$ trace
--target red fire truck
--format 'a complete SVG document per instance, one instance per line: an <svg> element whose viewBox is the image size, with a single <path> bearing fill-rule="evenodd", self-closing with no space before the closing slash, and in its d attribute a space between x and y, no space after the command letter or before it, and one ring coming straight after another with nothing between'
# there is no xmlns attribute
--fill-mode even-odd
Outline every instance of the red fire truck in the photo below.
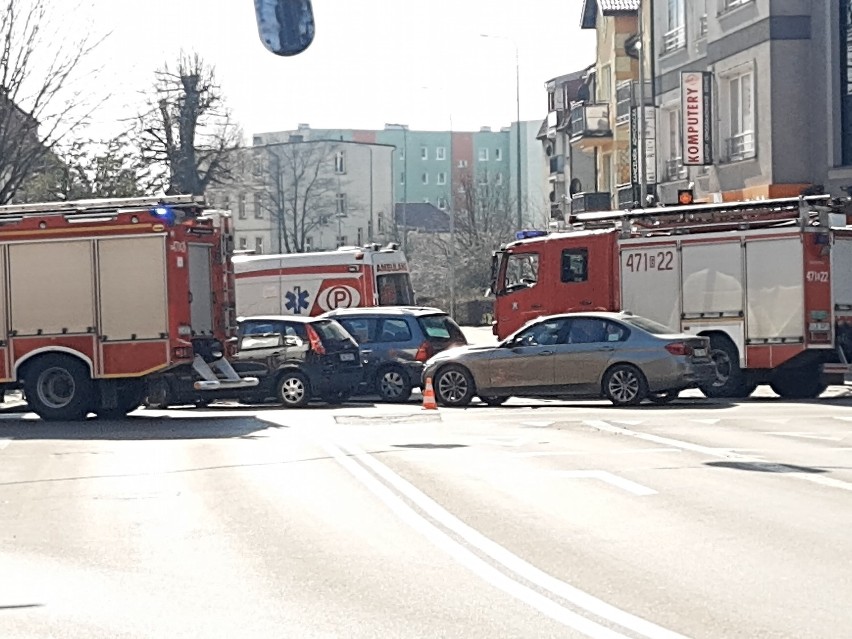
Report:
<svg viewBox="0 0 852 639"><path fill-rule="evenodd" d="M852 226L848 226L846 203L819 196L734 203L703 204L577 215L574 230L563 232L520 232L521 239L501 248L494 254L492 292L496 294L494 332L502 339L534 317L552 313L591 310L625 310L653 319L676 331L709 337L718 372L716 382L701 389L708 397L746 397L760 384L769 383L781 397L817 397L829 383L842 383L852 352Z"/></svg>
<svg viewBox="0 0 852 639"><path fill-rule="evenodd" d="M76 420L93 412L103 416L121 416L139 406L145 394L163 387L165 373L182 373L199 390L257 385L256 378L240 379L223 355L235 321L230 255L233 243L228 216L206 217L200 198L182 196L163 198L137 198L0 206L0 389L23 388L29 406L45 420Z"/></svg>
<svg viewBox="0 0 852 639"><path fill-rule="evenodd" d="M407 305L415 303L410 281L408 266L405 256L394 243L384 247L376 244L363 247L344 247L337 250L296 254L256 255L237 255L233 259L236 276L236 301L238 315L278 314L317 315L338 308Z"/></svg>

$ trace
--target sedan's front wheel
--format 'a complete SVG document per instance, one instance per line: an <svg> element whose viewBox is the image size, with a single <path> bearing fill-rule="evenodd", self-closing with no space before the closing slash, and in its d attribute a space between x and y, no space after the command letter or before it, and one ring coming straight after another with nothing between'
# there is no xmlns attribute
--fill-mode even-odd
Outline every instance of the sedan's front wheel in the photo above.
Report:
<svg viewBox="0 0 852 639"><path fill-rule="evenodd" d="M623 364L612 367L605 375L603 385L603 390L606 397L616 406L632 406L637 405L648 396L648 386L645 378L641 371L632 365Z"/></svg>
<svg viewBox="0 0 852 639"><path fill-rule="evenodd" d="M467 406L471 401L475 393L474 381L469 371L459 366L452 365L441 369L437 375L434 384L434 388L437 402L444 405L458 407Z"/></svg>

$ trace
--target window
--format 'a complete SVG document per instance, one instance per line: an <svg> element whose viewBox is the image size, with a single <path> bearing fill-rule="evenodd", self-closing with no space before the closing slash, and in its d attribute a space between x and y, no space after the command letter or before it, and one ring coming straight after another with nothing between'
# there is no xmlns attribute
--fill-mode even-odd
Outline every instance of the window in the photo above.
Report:
<svg viewBox="0 0 852 639"><path fill-rule="evenodd" d="M264 169L264 163L262 155L255 155L253 159L252 168L252 172L255 177L259 177L262 176Z"/></svg>
<svg viewBox="0 0 852 639"><path fill-rule="evenodd" d="M840 45L841 49L839 58L840 76L841 115L840 120L840 132L842 155L842 163L847 166L852 165L852 0L841 0L839 27L840 31Z"/></svg>
<svg viewBox="0 0 852 639"><path fill-rule="evenodd" d="M262 194L257 191L254 195L254 217L257 219L263 219L262 198Z"/></svg>
<svg viewBox="0 0 852 639"><path fill-rule="evenodd" d="M571 321L571 325L567 335L567 340L562 343L571 344L588 344L606 342L617 342L626 340L630 333L629 329L617 323L608 320L595 318L576 318Z"/></svg>
<svg viewBox="0 0 852 639"><path fill-rule="evenodd" d="M498 186L502 186L504 181L503 174L499 172L498 172L495 177L495 184Z"/></svg>
<svg viewBox="0 0 852 639"><path fill-rule="evenodd" d="M489 157L489 153L487 148L480 148L479 151L478 158L479 156L479 161L488 161Z"/></svg>
<svg viewBox="0 0 852 639"><path fill-rule="evenodd" d="M425 146L421 146L421 159L424 160L428 160L428 148Z"/></svg>
<svg viewBox="0 0 852 639"><path fill-rule="evenodd" d="M248 244L247 238L242 236L238 238L238 245L240 250L247 250Z"/></svg>
<svg viewBox="0 0 852 639"><path fill-rule="evenodd" d="M734 8L745 5L749 3L753 2L753 0L723 0L724 8L726 10L734 9Z"/></svg>
<svg viewBox="0 0 852 639"><path fill-rule="evenodd" d="M429 174L425 171L422 175L422 184L427 185L429 184Z"/></svg>
<svg viewBox="0 0 852 639"><path fill-rule="evenodd" d="M729 161L737 161L755 157L754 109L753 74L750 70L728 80L728 88L730 127L730 136L727 141L727 156Z"/></svg>
<svg viewBox="0 0 852 639"><path fill-rule="evenodd" d="M667 0L667 29L664 35L663 52L666 53L679 49L684 48L686 44L685 31L685 0Z"/></svg>
<svg viewBox="0 0 852 639"><path fill-rule="evenodd" d="M520 253L510 255L507 262L505 278L505 287L506 291L532 287L537 283L539 267L539 255L536 253Z"/></svg>
<svg viewBox="0 0 852 639"><path fill-rule="evenodd" d="M346 193L336 193L336 214L342 217L347 215L347 210Z"/></svg>
<svg viewBox="0 0 852 639"><path fill-rule="evenodd" d="M406 321L400 318L388 318L381 321L381 325L377 333L378 342L405 342L412 339L412 335L409 327Z"/></svg>
<svg viewBox="0 0 852 639"><path fill-rule="evenodd" d="M246 196L243 192L238 197L238 213L239 219L246 219Z"/></svg>
<svg viewBox="0 0 852 639"><path fill-rule="evenodd" d="M513 339L513 343L524 346L539 346L560 344L565 342L565 336L570 323L569 319L560 318L542 321L531 326L521 332Z"/></svg>
<svg viewBox="0 0 852 639"><path fill-rule="evenodd" d="M436 160L445 160L446 158L446 148L444 147L437 147L436 150Z"/></svg>
<svg viewBox="0 0 852 639"><path fill-rule="evenodd" d="M466 168L468 165L468 161L466 160L459 160L457 166L459 168Z"/></svg>
<svg viewBox="0 0 852 639"><path fill-rule="evenodd" d="M502 161L503 157L501 148L497 148L496 150L495 148L495 161Z"/></svg>
<svg viewBox="0 0 852 639"><path fill-rule="evenodd" d="M261 237L256 237L255 240L255 253L258 254L263 254L263 238Z"/></svg>
<svg viewBox="0 0 852 639"><path fill-rule="evenodd" d="M404 173L401 173L400 176L400 184L403 185L404 185L406 181L406 177Z"/></svg>
<svg viewBox="0 0 852 639"><path fill-rule="evenodd" d="M452 318L445 314L424 316L418 318L418 323L430 342L439 342L443 347L449 343L465 344L466 340L463 333L460 328Z"/></svg>
<svg viewBox="0 0 852 639"><path fill-rule="evenodd" d="M224 194L222 198L222 208L223 210L230 211L231 207L230 198L228 194Z"/></svg>
<svg viewBox="0 0 852 639"><path fill-rule="evenodd" d="M379 291L379 305L384 306L408 305L414 303L414 299L409 277L408 273L396 273L392 274L380 275L377 278L377 284Z"/></svg>
<svg viewBox="0 0 852 639"><path fill-rule="evenodd" d="M337 151L335 155L335 174L345 174L346 172L345 151Z"/></svg>
<svg viewBox="0 0 852 639"><path fill-rule="evenodd" d="M357 230L357 246L362 246L364 242L363 233L363 229L364 228L360 227Z"/></svg>
<svg viewBox="0 0 852 639"><path fill-rule="evenodd" d="M687 174L687 170L682 161L682 120L680 108L671 108L662 112L663 122L666 129L667 137L665 143L666 147L665 152L666 161L665 170L665 179L668 181L674 181L685 178Z"/></svg>
<svg viewBox="0 0 852 639"><path fill-rule="evenodd" d="M587 282L588 278L588 249L583 248L577 249L567 249L562 252L561 273L561 281L564 283Z"/></svg>
<svg viewBox="0 0 852 639"><path fill-rule="evenodd" d="M442 197L440 197L438 201L438 208L442 210L446 210L447 208L447 202L446 198Z"/></svg>
<svg viewBox="0 0 852 639"><path fill-rule="evenodd" d="M378 320L366 318L338 318L338 322L345 328L347 332L355 338L359 345L367 344L375 341L375 337Z"/></svg>
<svg viewBox="0 0 852 639"><path fill-rule="evenodd" d="M343 235L340 235L336 237L337 248L348 245L347 238L347 237Z"/></svg>
<svg viewBox="0 0 852 639"><path fill-rule="evenodd" d="M382 211L377 212L377 229L380 234L383 234L385 230L384 225L384 215Z"/></svg>
<svg viewBox="0 0 852 639"><path fill-rule="evenodd" d="M612 95L612 71L611 66L607 64L601 68L601 74L598 89L598 97L600 102L610 102Z"/></svg>
<svg viewBox="0 0 852 639"><path fill-rule="evenodd" d="M446 183L446 173L441 171L438 175L437 180L437 184L440 185L445 185Z"/></svg>
<svg viewBox="0 0 852 639"><path fill-rule="evenodd" d="M304 251L309 252L313 251L314 244L313 243L313 238L309 236L307 236L304 240Z"/></svg>

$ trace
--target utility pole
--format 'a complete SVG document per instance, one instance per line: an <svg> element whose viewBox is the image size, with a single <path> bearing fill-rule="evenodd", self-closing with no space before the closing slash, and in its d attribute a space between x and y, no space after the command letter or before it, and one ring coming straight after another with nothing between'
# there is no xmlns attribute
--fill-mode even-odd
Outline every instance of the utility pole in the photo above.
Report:
<svg viewBox="0 0 852 639"><path fill-rule="evenodd" d="M639 91L640 115L638 119L639 148L638 157L638 165L640 176L640 192L638 204L639 208L645 208L646 204L647 190L646 126L645 81L644 22L642 12L642 0L638 4L638 16L639 24L638 35L639 39L637 44L638 52L639 76Z"/></svg>

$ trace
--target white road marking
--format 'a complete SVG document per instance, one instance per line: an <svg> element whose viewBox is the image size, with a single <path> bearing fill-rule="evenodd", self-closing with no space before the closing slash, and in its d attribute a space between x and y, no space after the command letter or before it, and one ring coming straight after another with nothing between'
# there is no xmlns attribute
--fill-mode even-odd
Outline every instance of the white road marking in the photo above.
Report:
<svg viewBox="0 0 852 639"><path fill-rule="evenodd" d="M599 480L638 496L644 496L657 494L657 491L632 481L606 471L598 470L575 470L573 471L554 471L559 475L570 478L591 479Z"/></svg>
<svg viewBox="0 0 852 639"><path fill-rule="evenodd" d="M811 432L768 432L767 434L771 435L792 437L808 439L832 441L842 441L844 437L829 436Z"/></svg>
<svg viewBox="0 0 852 639"><path fill-rule="evenodd" d="M493 586L525 603L554 620L595 639L629 639L626 635L612 630L578 614L504 574L489 564L421 515L361 465L349 458L346 454L357 455L361 462L372 467L371 458L361 451L356 452L348 451L345 446L337 447L328 443L319 442L321 446L346 470L404 521L461 564ZM394 478L388 481L398 489L397 483L404 481L389 470L385 469Z"/></svg>
<svg viewBox="0 0 852 639"><path fill-rule="evenodd" d="M568 456L591 455L603 454L622 455L628 455L646 453L663 453L672 452L679 453L683 452L680 448L644 448L621 451L615 451L603 453L599 451L538 451L514 453L511 456L518 457L537 457L560 456Z"/></svg>
<svg viewBox="0 0 852 639"><path fill-rule="evenodd" d="M545 428L550 426L554 424L554 421L525 421L521 422L521 426L525 426L541 428Z"/></svg>
<svg viewBox="0 0 852 639"><path fill-rule="evenodd" d="M10 444L12 440L4 438L0 438L0 450L1 450L5 448Z"/></svg>
<svg viewBox="0 0 852 639"><path fill-rule="evenodd" d="M389 468L354 445L340 445L344 452L355 457L430 517L489 557L527 581L593 614L651 639L685 639L684 636L620 609L552 576L514 554L459 519ZM561 607L545 597L543 602L536 598L542 596L512 580L499 573L483 561L484 566L479 566L480 574L486 572L502 585L535 602L562 619L583 624L585 633L594 637L602 636L623 637L620 633L616 633ZM453 541L383 486L367 473L371 487L378 484L386 498L388 492L393 501L391 507L410 518L411 525L426 532L425 525L435 529L428 534L444 543ZM464 556L472 566L474 561L468 557L469 551L454 541L459 548L452 548L454 555ZM343 465L355 463L338 450L336 458ZM363 470L357 466L359 474Z"/></svg>
<svg viewBox="0 0 852 639"><path fill-rule="evenodd" d="M714 425L718 423L719 423L720 419L690 419L691 422L695 422L708 425Z"/></svg>
<svg viewBox="0 0 852 639"><path fill-rule="evenodd" d="M811 473L794 472L791 467L783 464L768 464L758 457L738 454L731 449L712 448L675 439L624 429L600 420L586 420L586 424L593 428L607 432L629 436L644 440L677 447L717 458L736 461L744 463L762 463L761 469L770 472L782 473L790 477L829 487L852 491L852 483Z"/></svg>

